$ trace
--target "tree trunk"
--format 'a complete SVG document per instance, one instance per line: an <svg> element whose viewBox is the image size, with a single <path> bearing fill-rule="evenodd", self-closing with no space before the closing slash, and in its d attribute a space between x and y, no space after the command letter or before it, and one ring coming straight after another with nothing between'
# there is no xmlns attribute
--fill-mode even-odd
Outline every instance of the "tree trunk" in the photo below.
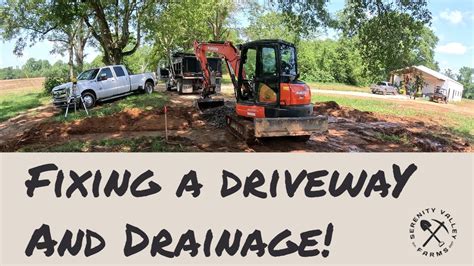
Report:
<svg viewBox="0 0 474 266"><path fill-rule="evenodd" d="M122 64L123 60L123 53L121 49L117 48L110 48L108 49L109 53L104 53L103 62L106 65L117 65Z"/></svg>
<svg viewBox="0 0 474 266"><path fill-rule="evenodd" d="M137 50L140 45L141 35L141 25L140 14L144 8L144 4L138 4L136 0L123 2L123 10L122 19L117 25L117 21L107 21L106 12L111 9L104 9L104 6L98 1L87 0L85 2L89 8L93 13L96 23L90 23L88 13L83 17L84 21L90 30L92 35L100 44L103 49L104 56L103 59L104 64L121 64L123 61L123 57L133 54ZM124 51L125 47L129 44L130 31L129 24L136 24L136 42L132 49L128 51ZM119 1L114 2L116 3L108 6L117 12L120 7ZM116 30L120 29L120 32L112 32L110 28L111 24ZM131 21L134 14L135 14L135 21Z"/></svg>
<svg viewBox="0 0 474 266"><path fill-rule="evenodd" d="M73 48L74 46L72 40L68 45L68 53L69 57L68 62L69 71L70 79L72 80L74 77L74 66L73 57L74 53Z"/></svg>
<svg viewBox="0 0 474 266"><path fill-rule="evenodd" d="M90 30L86 28L83 20L82 20L78 22L77 27L74 46L75 53L76 69L79 73L83 71L83 67L85 54L84 53L85 47L90 36Z"/></svg>
<svg viewBox="0 0 474 266"><path fill-rule="evenodd" d="M81 73L83 71L84 55L84 50L79 47L75 49L75 53L76 69L78 73Z"/></svg>

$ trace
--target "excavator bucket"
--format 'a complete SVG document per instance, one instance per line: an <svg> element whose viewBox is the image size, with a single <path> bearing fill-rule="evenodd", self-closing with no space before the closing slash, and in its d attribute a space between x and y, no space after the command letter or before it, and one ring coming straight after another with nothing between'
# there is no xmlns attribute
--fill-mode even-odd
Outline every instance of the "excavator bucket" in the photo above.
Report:
<svg viewBox="0 0 474 266"><path fill-rule="evenodd" d="M207 109L219 107L224 105L224 99L222 98L204 98L202 99L198 99L197 102L197 107L201 110L205 110Z"/></svg>
<svg viewBox="0 0 474 266"><path fill-rule="evenodd" d="M262 137L270 137L293 136L307 136L313 133L319 133L324 132L328 130L328 120L326 116L318 116L300 117L278 118L258 118L254 119L255 133L255 137L259 138Z"/></svg>

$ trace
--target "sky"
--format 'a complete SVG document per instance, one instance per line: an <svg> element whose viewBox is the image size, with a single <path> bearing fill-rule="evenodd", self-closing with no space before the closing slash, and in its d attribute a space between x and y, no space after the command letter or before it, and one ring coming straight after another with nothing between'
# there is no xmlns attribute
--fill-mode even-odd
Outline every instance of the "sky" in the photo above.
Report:
<svg viewBox="0 0 474 266"><path fill-rule="evenodd" d="M474 67L474 0L428 0L428 7L431 12L433 17L431 27L439 39L438 45L435 50L435 59L439 64L441 70L450 69L456 72L463 66ZM14 67L20 67L25 63L28 58L33 57L36 59L46 59L53 63L60 59L66 62L66 56L55 55L50 54L53 44L48 41L43 41L31 47L25 48L24 55L21 57L14 56L13 52L15 41L0 42L0 68L11 66ZM344 7L344 0L330 0L328 6L329 12L336 12ZM86 49L86 56L85 61L90 62L100 53L95 49L90 47ZM244 16L238 16L243 18Z"/></svg>

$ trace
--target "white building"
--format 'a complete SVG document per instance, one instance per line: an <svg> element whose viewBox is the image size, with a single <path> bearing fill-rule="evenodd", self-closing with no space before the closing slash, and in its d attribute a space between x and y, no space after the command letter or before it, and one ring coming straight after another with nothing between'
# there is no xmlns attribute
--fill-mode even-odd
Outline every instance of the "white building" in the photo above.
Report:
<svg viewBox="0 0 474 266"><path fill-rule="evenodd" d="M448 101L460 101L462 97L463 89L464 89L462 84L454 80L449 77L431 69L421 65L419 66L415 66L409 67L391 72L391 77L390 82L396 85L399 85L401 81L406 81L414 82L416 75L421 76L424 82L422 93L424 95L428 95L434 92L435 88L439 86L440 88L445 89L446 93L448 97Z"/></svg>

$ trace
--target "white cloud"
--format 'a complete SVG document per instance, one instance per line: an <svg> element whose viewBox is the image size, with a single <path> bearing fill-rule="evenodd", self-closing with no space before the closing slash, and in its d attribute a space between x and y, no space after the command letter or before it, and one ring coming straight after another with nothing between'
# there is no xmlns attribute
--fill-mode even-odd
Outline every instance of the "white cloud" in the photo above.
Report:
<svg viewBox="0 0 474 266"><path fill-rule="evenodd" d="M440 53L457 55L461 55L465 54L468 48L461 43L453 42L443 45L439 45L441 46L436 47L435 51Z"/></svg>
<svg viewBox="0 0 474 266"><path fill-rule="evenodd" d="M446 9L446 10L440 13L440 18L441 18L450 22L453 24L458 24L462 22L463 18L463 14L462 12L458 10L454 10L452 11L448 9Z"/></svg>

